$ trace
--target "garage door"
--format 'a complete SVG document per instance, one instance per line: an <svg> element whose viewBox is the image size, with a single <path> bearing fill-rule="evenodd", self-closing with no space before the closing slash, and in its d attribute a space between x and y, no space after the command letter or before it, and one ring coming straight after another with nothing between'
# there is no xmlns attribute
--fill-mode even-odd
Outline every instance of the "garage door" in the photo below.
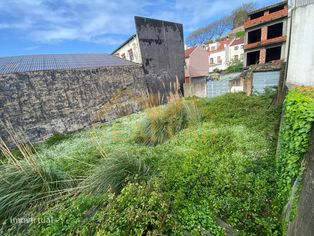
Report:
<svg viewBox="0 0 314 236"><path fill-rule="evenodd" d="M258 94L263 93L266 87L271 87L278 86L280 75L280 71L271 71L269 72L254 72L253 75L253 94Z"/></svg>

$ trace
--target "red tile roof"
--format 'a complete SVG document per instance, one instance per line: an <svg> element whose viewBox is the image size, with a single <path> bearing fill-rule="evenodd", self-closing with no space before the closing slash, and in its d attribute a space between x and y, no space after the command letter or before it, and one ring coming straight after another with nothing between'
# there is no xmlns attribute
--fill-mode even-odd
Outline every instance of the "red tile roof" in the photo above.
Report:
<svg viewBox="0 0 314 236"><path fill-rule="evenodd" d="M230 46L236 46L234 45L244 44L244 37L240 37L240 38L235 39Z"/></svg>
<svg viewBox="0 0 314 236"><path fill-rule="evenodd" d="M216 52L223 51L225 49L225 45L229 45L232 41L234 39L230 38L232 39L226 39L218 42L218 48L214 50L211 51L209 48L208 52L210 53L214 53Z"/></svg>
<svg viewBox="0 0 314 236"><path fill-rule="evenodd" d="M188 58L192 52L196 49L196 46L189 48L185 50L185 58Z"/></svg>

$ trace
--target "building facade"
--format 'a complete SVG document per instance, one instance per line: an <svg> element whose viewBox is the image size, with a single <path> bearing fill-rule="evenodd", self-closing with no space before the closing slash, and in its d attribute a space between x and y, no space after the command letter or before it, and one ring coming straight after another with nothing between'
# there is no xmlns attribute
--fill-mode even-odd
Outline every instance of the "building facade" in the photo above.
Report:
<svg viewBox="0 0 314 236"><path fill-rule="evenodd" d="M229 47L232 40L233 39L227 39L225 40L219 41L209 44L208 43L209 61L209 72L213 72L215 70L223 70L227 68L228 67L229 59Z"/></svg>
<svg viewBox="0 0 314 236"><path fill-rule="evenodd" d="M209 71L210 73L215 71L216 70L223 70L227 69L230 64L234 60L238 60L243 61L244 55L244 39L243 37L241 38L231 38L211 43L205 46L207 48L209 55Z"/></svg>
<svg viewBox="0 0 314 236"><path fill-rule="evenodd" d="M253 11L249 13L249 19L244 23L245 31L245 43L244 48L245 52L244 61L244 65L248 66L256 64L262 64L267 63L278 60L285 60L286 56L285 50L286 50L287 27L288 5L286 1L284 1L262 8Z"/></svg>
<svg viewBox="0 0 314 236"><path fill-rule="evenodd" d="M142 62L141 54L139 44L138 38L136 34L134 34L115 50L111 53L114 55L126 60L141 64Z"/></svg>
<svg viewBox="0 0 314 236"><path fill-rule="evenodd" d="M229 57L230 55L229 61L239 61L243 62L244 58L244 37L240 37L240 38L233 39L235 40L230 44L229 51L230 49Z"/></svg>
<svg viewBox="0 0 314 236"><path fill-rule="evenodd" d="M196 47L189 48L185 50L185 82L191 82L192 78L208 76L209 61L208 60L208 53L206 49L205 49L201 46L194 46Z"/></svg>

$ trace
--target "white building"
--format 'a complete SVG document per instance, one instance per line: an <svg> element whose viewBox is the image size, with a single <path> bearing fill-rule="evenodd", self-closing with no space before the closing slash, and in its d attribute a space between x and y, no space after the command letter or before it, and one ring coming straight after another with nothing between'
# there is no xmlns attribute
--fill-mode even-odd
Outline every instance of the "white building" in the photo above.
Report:
<svg viewBox="0 0 314 236"><path fill-rule="evenodd" d="M239 60L239 61L243 62L244 58L244 37L243 37L235 39L232 43L231 42L229 49L230 47L230 56L229 61L235 60Z"/></svg>
<svg viewBox="0 0 314 236"><path fill-rule="evenodd" d="M213 72L216 69L220 70L224 70L227 69L230 63L233 59L238 59L243 62L243 58L244 50L243 48L244 42L243 36L242 38L232 38L219 41L205 45L209 53L209 72Z"/></svg>
<svg viewBox="0 0 314 236"><path fill-rule="evenodd" d="M137 63L142 63L142 61L140 49L137 35L135 33L115 50L112 53L112 55L114 55L124 59L127 60Z"/></svg>
<svg viewBox="0 0 314 236"><path fill-rule="evenodd" d="M209 72L213 72L215 69L222 70L227 69L229 60L228 62L229 57L228 56L229 52L229 48L228 48L232 41L232 39L227 39L225 40L219 41L212 43L208 44L209 60Z"/></svg>

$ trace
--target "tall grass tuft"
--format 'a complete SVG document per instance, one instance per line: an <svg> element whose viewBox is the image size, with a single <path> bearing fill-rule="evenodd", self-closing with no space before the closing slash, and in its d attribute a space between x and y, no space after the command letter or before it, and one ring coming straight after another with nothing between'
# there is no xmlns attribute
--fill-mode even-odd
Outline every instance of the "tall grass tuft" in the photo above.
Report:
<svg viewBox="0 0 314 236"><path fill-rule="evenodd" d="M138 181L147 180L151 173L152 172L148 165L143 160L138 158L135 154L131 154L119 152L105 158L103 163L99 165L87 179L82 182L82 186L83 192L90 193L105 193L110 189L116 193L119 193L122 188L130 181Z"/></svg>
<svg viewBox="0 0 314 236"><path fill-rule="evenodd" d="M197 108L193 101L186 101L180 98L176 98L171 101L165 106L156 107L148 110L146 116L138 126L136 130L135 137L135 142L153 146L163 143L169 139L174 135L186 127L199 121L201 117L200 113Z"/></svg>
<svg viewBox="0 0 314 236"><path fill-rule="evenodd" d="M65 173L57 169L57 167L52 163L45 160L41 157L32 153L33 148L25 142L13 130L9 128L8 131L14 143L22 155L22 158L16 158L12 153L3 140L0 137L0 150L3 154L6 160L2 161L0 168L0 219L7 219L11 217L15 217L20 214L25 213L25 211L47 204L51 201L59 199L65 193L69 192L75 184L72 178Z"/></svg>

